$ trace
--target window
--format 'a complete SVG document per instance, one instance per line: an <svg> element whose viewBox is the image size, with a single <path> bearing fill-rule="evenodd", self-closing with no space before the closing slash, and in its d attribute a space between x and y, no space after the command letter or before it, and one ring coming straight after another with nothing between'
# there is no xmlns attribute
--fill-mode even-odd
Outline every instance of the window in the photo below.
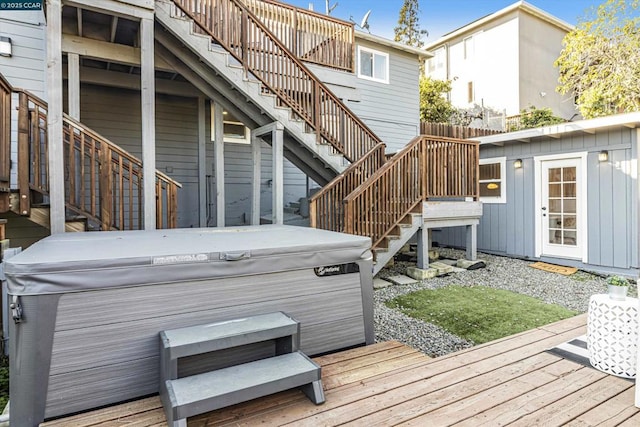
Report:
<svg viewBox="0 0 640 427"><path fill-rule="evenodd" d="M358 49L358 77L384 83L389 83L389 58L388 54L359 46Z"/></svg>
<svg viewBox="0 0 640 427"><path fill-rule="evenodd" d="M474 94L474 89L473 82L468 82L468 103L473 103L475 99Z"/></svg>
<svg viewBox="0 0 640 427"><path fill-rule="evenodd" d="M226 111L223 111L224 142L248 144L250 143L250 130L238 119L230 113ZM215 119L214 106L212 102L211 109L211 140L214 140L215 132Z"/></svg>
<svg viewBox="0 0 640 427"><path fill-rule="evenodd" d="M464 58L466 60L472 59L473 57L474 50L473 39L472 37L468 37L463 40Z"/></svg>
<svg viewBox="0 0 640 427"><path fill-rule="evenodd" d="M500 158L484 159L480 160L479 172L480 194L480 200L486 203L506 203L505 172L506 160L505 156Z"/></svg>

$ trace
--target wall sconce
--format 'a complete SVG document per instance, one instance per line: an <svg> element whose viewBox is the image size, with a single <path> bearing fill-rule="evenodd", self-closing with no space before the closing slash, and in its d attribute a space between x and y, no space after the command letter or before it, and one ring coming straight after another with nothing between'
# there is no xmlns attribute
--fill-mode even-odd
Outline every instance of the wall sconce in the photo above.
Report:
<svg viewBox="0 0 640 427"><path fill-rule="evenodd" d="M12 46L11 39L8 37L0 36L0 56L7 57L11 57L12 55Z"/></svg>
<svg viewBox="0 0 640 427"><path fill-rule="evenodd" d="M515 169L519 169L523 167L523 163L522 159L516 159L513 164Z"/></svg>
<svg viewBox="0 0 640 427"><path fill-rule="evenodd" d="M608 151L604 150L598 153L598 158L599 162L606 162L608 159Z"/></svg>

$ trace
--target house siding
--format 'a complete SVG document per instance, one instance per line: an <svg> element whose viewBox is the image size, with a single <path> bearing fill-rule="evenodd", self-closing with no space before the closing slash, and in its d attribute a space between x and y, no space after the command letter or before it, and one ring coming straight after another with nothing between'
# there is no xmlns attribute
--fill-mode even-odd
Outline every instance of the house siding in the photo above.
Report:
<svg viewBox="0 0 640 427"><path fill-rule="evenodd" d="M357 45L389 54L389 84L358 78L357 72L351 73L315 66L308 67L342 100L387 146L387 152L395 152L402 148L412 139L419 134L420 125L419 112L419 62L417 56L371 42L357 39Z"/></svg>
<svg viewBox="0 0 640 427"><path fill-rule="evenodd" d="M599 131L595 134L582 133L565 136L559 139L542 139L527 143L507 142L503 147L481 144L480 157L484 159L505 156L507 160L506 170L507 202L503 204L483 203L483 216L478 227L478 250L504 255L531 258L535 258L535 202L534 157L558 154L588 152L586 163L587 173L587 263L568 260L562 262L590 269L606 271L627 271L638 268L638 226L636 168L638 133L635 129L621 128ZM463 228L445 228L434 232L434 240L443 245L463 247L465 243L465 233ZM610 159L606 162L598 162L598 153L607 149ZM517 170L512 167L515 159L523 159L523 168Z"/></svg>
<svg viewBox="0 0 640 427"><path fill-rule="evenodd" d="M182 184L182 188L178 192L178 228L199 227L197 104L198 99L156 94L156 168ZM141 114L139 92L84 84L81 89L81 122L137 157L141 159ZM225 148L225 185L226 205L225 212L227 225L239 225L250 221L251 201L252 158L249 145L226 143ZM285 160L284 176L285 184L285 205L304 196L306 191L306 178L294 165ZM271 177L271 147L263 143L262 168L261 214L271 211L271 188L267 182ZM210 112L207 108L205 129L207 144L207 175L214 176L213 146L210 136ZM208 211L212 217L208 219L209 225L215 225L215 180L209 177L210 193Z"/></svg>

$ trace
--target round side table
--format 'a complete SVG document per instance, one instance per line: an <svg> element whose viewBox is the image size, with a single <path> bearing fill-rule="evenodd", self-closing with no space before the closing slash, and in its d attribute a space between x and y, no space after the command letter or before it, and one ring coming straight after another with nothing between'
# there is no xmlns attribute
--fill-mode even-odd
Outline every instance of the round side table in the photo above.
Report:
<svg viewBox="0 0 640 427"><path fill-rule="evenodd" d="M611 300L607 294L600 294L591 296L588 311L587 336L587 347L590 355L589 359L592 366L604 372L614 375L627 378L635 378L636 374L637 345L638 341L638 325L639 299L627 297L624 301Z"/></svg>

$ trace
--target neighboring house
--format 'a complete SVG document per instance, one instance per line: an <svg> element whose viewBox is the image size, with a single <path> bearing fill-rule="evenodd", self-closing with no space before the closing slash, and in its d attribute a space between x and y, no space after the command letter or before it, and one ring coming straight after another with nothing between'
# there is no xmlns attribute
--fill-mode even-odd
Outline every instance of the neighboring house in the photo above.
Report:
<svg viewBox="0 0 640 427"><path fill-rule="evenodd" d="M597 271L637 276L640 265L638 245L639 235L639 201L638 170L640 135L640 113L630 113L478 138L480 142L480 193L484 211L478 230L478 249L489 253L535 259ZM434 240L446 245L463 245L462 230L450 229L434 233Z"/></svg>
<svg viewBox="0 0 640 427"><path fill-rule="evenodd" d="M425 47L435 56L427 61L424 73L431 78L452 81L450 100L455 107L466 108L478 105L505 112L507 116L518 115L521 110L533 105L539 108L550 107L555 115L570 120L577 113L572 96L557 94L558 70L554 64L562 49L562 41L565 35L573 29L571 25L524 1L518 1L510 6L470 23L447 34Z"/></svg>
<svg viewBox="0 0 640 427"><path fill-rule="evenodd" d="M38 213L55 233L63 231L72 215L87 219L90 230L217 226L284 222L284 209L323 187L310 201L311 226L372 236L374 248L390 246L390 240L406 241L423 223L410 219L419 203L430 197L476 197L475 177L454 166L457 176L434 172L435 181L458 180L456 187L441 186L437 192L428 191L420 169L406 173L412 179L398 180L397 176L373 175L384 163L386 175L395 173L383 154L400 151L419 134L419 65L430 53L365 33L354 32L353 24L271 0L220 0L216 2L176 0L74 0L48 3L46 25L43 12L31 12L27 21L20 12L0 13L0 37L10 38L12 55L0 57L0 71L13 87L35 91L46 103L12 94L12 158L0 159L13 174L4 187L5 206L22 218L34 221L33 209L46 205L47 212ZM380 218L347 214L366 192L386 185L399 186L377 196L391 205L367 204L366 211ZM458 160L473 169L478 146L460 141L465 157ZM42 235L23 235L34 228L24 224L20 241L9 233L9 238L25 246ZM439 145L442 154L457 141ZM426 168L425 157L410 165ZM36 144L28 154L16 148ZM390 162L400 164L413 150ZM412 142L411 147L429 143L424 139ZM349 195L351 205L342 202ZM47 159L35 154L51 154ZM371 185L360 186L371 178Z"/></svg>

